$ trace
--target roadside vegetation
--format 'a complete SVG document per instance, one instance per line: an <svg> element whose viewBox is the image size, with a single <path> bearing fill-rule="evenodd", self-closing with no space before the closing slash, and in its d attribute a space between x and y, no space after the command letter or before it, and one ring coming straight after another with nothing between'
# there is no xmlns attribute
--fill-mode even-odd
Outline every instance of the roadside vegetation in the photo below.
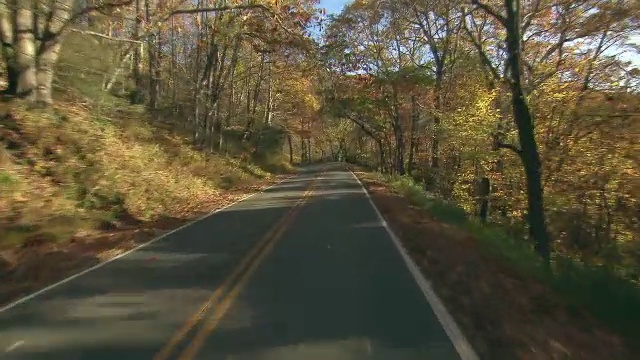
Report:
<svg viewBox="0 0 640 360"><path fill-rule="evenodd" d="M638 37L640 24L638 3L629 1L458 1L354 1L327 23L321 55L331 70L325 73L325 107L338 143L349 162L383 174L383 187L405 197L412 206L397 206L387 215L398 220L399 233L408 227L415 256L427 258L426 278L434 278L459 267L478 274L459 282L443 282L437 288L454 314L466 305L481 320L469 322L464 330L486 340L483 353L489 358L553 358L634 358L640 336L640 230L639 203L640 149L637 139L640 132ZM467 266L448 253L468 259L456 246L483 257ZM579 341L556 334L553 328L582 329ZM523 306L524 301L538 304L537 290L558 300L541 306ZM479 307L504 314L491 319L477 314ZM635 347L634 351L606 354L607 348ZM443 244L433 239L439 236L467 239ZM569 349L552 355L552 340ZM460 304L459 296L479 300L475 306ZM612 339L601 331L619 339L622 346L598 339ZM533 328L534 336L518 338ZM515 350L511 353L496 353L500 348ZM508 326L495 334L490 329ZM502 281L505 272L511 280Z"/></svg>
<svg viewBox="0 0 640 360"><path fill-rule="evenodd" d="M317 100L304 77L306 42L304 23L310 19L308 3L291 8L291 14L267 7L259 8L193 11L190 2L177 2L171 7L156 1L116 2L87 2L82 9L64 7L74 2L57 1L53 7L21 10L12 2L0 4L0 34L5 45L3 70L5 88L0 106L0 304L123 251L294 173L296 165L319 155L290 138L304 136L305 117L317 111ZM36 16L36 27L27 29L25 37L18 41L7 34L18 22ZM50 31L50 44L40 36L41 28ZM259 29L272 25L272 31L264 33ZM41 48L33 54L31 45Z"/></svg>
<svg viewBox="0 0 640 360"><path fill-rule="evenodd" d="M361 169L357 174L371 193L376 204L398 234L411 255L434 285L450 311L482 358L578 358L582 359L617 358L632 358L639 350L637 346L640 292L637 284L613 272L605 266L585 264L572 258L556 254L549 269L532 248L499 225L481 223L455 203L445 201L424 190L423 185L406 176L385 175Z"/></svg>
<svg viewBox="0 0 640 360"><path fill-rule="evenodd" d="M337 14L326 14L315 0L251 1L59 1L50 7L17 8L13 2L0 3L0 37L2 41L4 87L0 121L0 301L5 301L121 251L293 172L297 164L342 159L369 171L361 174L416 258L481 354L488 358L633 358L640 335L640 142L640 74L638 56L640 2L633 1L355 0Z"/></svg>

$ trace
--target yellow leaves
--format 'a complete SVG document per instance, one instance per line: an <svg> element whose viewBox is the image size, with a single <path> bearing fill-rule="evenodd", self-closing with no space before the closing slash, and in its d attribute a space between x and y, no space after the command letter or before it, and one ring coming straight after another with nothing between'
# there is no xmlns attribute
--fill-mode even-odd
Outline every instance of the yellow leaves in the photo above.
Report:
<svg viewBox="0 0 640 360"><path fill-rule="evenodd" d="M443 124L452 140L458 146L469 151L478 147L487 149L490 144L489 137L491 132L495 127L499 115L494 107L495 93L480 89L482 86L474 86L471 84L463 91L467 94L461 94L464 98L455 111L449 113L445 113L445 120Z"/></svg>
<svg viewBox="0 0 640 360"><path fill-rule="evenodd" d="M303 75L292 72L282 80L280 86L278 87L284 102L288 102L297 113L310 115L316 112L320 109L320 102L314 90L314 85L311 79L303 77Z"/></svg>

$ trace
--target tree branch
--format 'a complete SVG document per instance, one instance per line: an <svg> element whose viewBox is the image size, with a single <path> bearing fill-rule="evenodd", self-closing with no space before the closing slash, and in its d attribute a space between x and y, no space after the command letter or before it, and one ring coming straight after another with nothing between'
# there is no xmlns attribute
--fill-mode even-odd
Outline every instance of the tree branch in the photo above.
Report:
<svg viewBox="0 0 640 360"><path fill-rule="evenodd" d="M484 11L489 14L497 20L504 26L506 27L507 23L506 17L498 13L488 5L482 3L478 0L472 0L471 3Z"/></svg>
<svg viewBox="0 0 640 360"><path fill-rule="evenodd" d="M219 7L206 7L196 8L178 9L174 10L169 13L169 17L179 14L190 14L206 12L216 12L238 10L261 9L271 13L273 11L266 6L262 4L251 4L249 5L221 6Z"/></svg>
<svg viewBox="0 0 640 360"><path fill-rule="evenodd" d="M501 77L489 58L488 57L478 39L476 39L469 28L465 21L463 28L467 34L471 41L473 45L476 49L482 61L492 75L493 79L497 81L501 80Z"/></svg>
<svg viewBox="0 0 640 360"><path fill-rule="evenodd" d="M274 10L267 6L262 4L250 4L246 5L225 6L211 7L192 8L182 9L177 9L170 12L165 18L166 20L174 15L183 14L192 14L206 12L219 12L237 10L250 10L257 9L262 10L272 15L274 19L283 30L290 34L296 35L294 31L286 27L280 18L279 18Z"/></svg>
<svg viewBox="0 0 640 360"><path fill-rule="evenodd" d="M518 147L515 145L507 143L504 143L498 140L494 140L493 146L493 150L496 151L500 149L507 149L512 151L518 155L519 156L523 155L522 154L522 150Z"/></svg>
<svg viewBox="0 0 640 360"><path fill-rule="evenodd" d="M74 29L70 29L70 31L76 32L81 34L94 36L114 41L125 42L127 42L141 44L144 42L140 41L131 39L115 37L110 36L96 32L86 30Z"/></svg>
<svg viewBox="0 0 640 360"><path fill-rule="evenodd" d="M81 16L95 11L100 12L109 9L130 5L133 3L133 0L122 0L120 1L108 2L90 6L87 6L71 16L70 22L72 22Z"/></svg>

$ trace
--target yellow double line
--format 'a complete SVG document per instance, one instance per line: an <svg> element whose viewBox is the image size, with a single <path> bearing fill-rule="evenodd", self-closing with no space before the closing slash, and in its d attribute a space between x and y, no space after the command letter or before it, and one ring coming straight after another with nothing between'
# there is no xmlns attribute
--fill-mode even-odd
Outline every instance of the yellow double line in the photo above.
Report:
<svg viewBox="0 0 640 360"><path fill-rule="evenodd" d="M175 348L206 315L213 306L213 312L211 316L195 335L192 340L178 358L180 360L192 359L202 347L207 337L218 325L252 275L264 259L271 251L279 239L288 228L302 207L314 190L318 179L316 178L298 201L292 207L251 250L234 270L215 291L202 307L188 319L185 323L169 340L153 358L153 360L166 360L173 353Z"/></svg>

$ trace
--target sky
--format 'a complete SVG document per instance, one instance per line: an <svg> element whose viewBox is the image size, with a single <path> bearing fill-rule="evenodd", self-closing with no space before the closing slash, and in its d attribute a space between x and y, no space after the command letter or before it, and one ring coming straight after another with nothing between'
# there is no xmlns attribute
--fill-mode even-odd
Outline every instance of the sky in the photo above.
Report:
<svg viewBox="0 0 640 360"><path fill-rule="evenodd" d="M338 14L346 4L351 2L353 0L320 0L320 7L324 7L328 14ZM636 66L640 67L640 58L630 53L622 55L622 59L633 62L632 63ZM631 37L633 42L640 45L640 36Z"/></svg>
<svg viewBox="0 0 640 360"><path fill-rule="evenodd" d="M326 8L327 13L330 14L335 13L339 13L346 4L351 2L351 0L321 0L320 2L320 6Z"/></svg>

